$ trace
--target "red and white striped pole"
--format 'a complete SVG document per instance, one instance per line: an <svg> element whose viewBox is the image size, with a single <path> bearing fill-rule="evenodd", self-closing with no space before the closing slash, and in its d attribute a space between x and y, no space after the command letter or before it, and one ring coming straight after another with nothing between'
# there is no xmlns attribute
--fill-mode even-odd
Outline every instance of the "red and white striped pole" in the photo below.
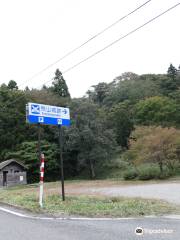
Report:
<svg viewBox="0 0 180 240"><path fill-rule="evenodd" d="M40 189L39 198L39 202L41 209L43 206L43 190L44 176L44 161L45 163L44 158L44 154L41 154L41 159L40 174Z"/></svg>

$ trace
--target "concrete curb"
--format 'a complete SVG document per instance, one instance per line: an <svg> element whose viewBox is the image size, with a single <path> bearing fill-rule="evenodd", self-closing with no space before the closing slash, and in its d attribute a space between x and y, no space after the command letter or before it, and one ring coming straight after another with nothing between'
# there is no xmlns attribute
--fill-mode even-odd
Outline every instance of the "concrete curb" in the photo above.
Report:
<svg viewBox="0 0 180 240"><path fill-rule="evenodd" d="M43 220L61 220L78 221L116 221L127 220L131 220L147 218L153 218L170 219L175 219L180 220L180 215L166 215L158 217L159 216L152 216L136 217L118 218L99 218L81 217L46 217L33 216L25 214L12 210L2 207L0 207L0 211L2 211L19 217L24 218L30 219Z"/></svg>
<svg viewBox="0 0 180 240"><path fill-rule="evenodd" d="M4 207L0 207L0 211L2 211L19 217L32 219L49 220L79 220L83 221L81 220L90 221L105 221L112 220L110 221L124 220L137 219L135 218L98 218L82 217L45 217L33 216L25 214L20 213L16 211L5 208Z"/></svg>

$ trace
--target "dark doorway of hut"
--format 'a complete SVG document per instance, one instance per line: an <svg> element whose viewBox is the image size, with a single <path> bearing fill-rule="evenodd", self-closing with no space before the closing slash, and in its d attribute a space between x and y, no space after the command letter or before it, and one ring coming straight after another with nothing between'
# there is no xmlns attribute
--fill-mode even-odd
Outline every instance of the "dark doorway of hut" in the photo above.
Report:
<svg viewBox="0 0 180 240"><path fill-rule="evenodd" d="M7 175L8 171L3 171L3 186L7 186Z"/></svg>

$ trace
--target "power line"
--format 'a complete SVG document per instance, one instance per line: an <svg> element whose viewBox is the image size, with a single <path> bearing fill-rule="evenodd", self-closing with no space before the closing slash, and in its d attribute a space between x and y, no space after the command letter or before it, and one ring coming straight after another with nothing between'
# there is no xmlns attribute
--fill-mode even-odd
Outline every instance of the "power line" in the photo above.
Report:
<svg viewBox="0 0 180 240"><path fill-rule="evenodd" d="M36 77L40 75L47 70L56 64L60 62L78 50L87 44L91 41L99 36L111 28L116 25L120 22L122 21L142 8L150 2L153 0L149 0L147 1L133 10L117 20L99 32L81 44L68 52L63 56L54 62L50 64L46 67L41 70L30 77L30 78L20 85L18 86L21 86L25 84L25 83L30 81Z"/></svg>
<svg viewBox="0 0 180 240"><path fill-rule="evenodd" d="M84 59L70 67L61 73L64 74L70 71L86 61L100 53L114 45L125 38L141 29L142 28L154 21L158 18L175 8L180 5L180 3L178 3L174 5L158 15L148 21L136 28L119 38L114 41L108 45L101 49ZM45 84L51 81L52 80L48 80L48 81L43 84Z"/></svg>
<svg viewBox="0 0 180 240"><path fill-rule="evenodd" d="M120 41L121 40L122 40L132 34L136 32L147 25L159 18L167 13L180 5L180 3L178 3L174 5L158 15L148 21L136 28L129 32L123 36L117 39L108 45L91 55L77 63L72 66L64 71L65 72L61 72L64 74L70 71L86 61L100 53L109 48ZM14 101L11 102L11 104L15 103L18 100L24 96L22 96L20 97ZM45 84L51 81L52 80L49 80L45 82L43 83ZM2 112L2 109L1 110Z"/></svg>

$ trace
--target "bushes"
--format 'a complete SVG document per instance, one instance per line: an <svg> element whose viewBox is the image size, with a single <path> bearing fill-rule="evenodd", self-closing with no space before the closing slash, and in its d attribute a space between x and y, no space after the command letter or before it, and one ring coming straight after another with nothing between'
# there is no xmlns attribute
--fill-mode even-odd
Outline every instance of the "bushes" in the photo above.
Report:
<svg viewBox="0 0 180 240"><path fill-rule="evenodd" d="M130 163L127 161L125 161L125 160L118 157L114 158L103 163L103 167L105 167L111 169L116 168L117 170L117 168L121 170L125 170L129 168L130 167Z"/></svg>
<svg viewBox="0 0 180 240"><path fill-rule="evenodd" d="M129 150L123 154L122 159L129 161L137 167L144 164L154 164L159 165L160 168L167 168L172 171L176 169L180 164L180 130L173 128L165 128L153 126L148 127L137 127L133 133L131 137Z"/></svg>
<svg viewBox="0 0 180 240"><path fill-rule="evenodd" d="M152 179L165 179L171 176L180 175L180 129L170 128L164 128L155 126L143 127L137 127L135 131L131 134L130 147L127 151L122 154L121 158L125 161L134 166L135 166L136 172L133 168L127 170L124 174L124 179L128 180L131 179L147 180Z"/></svg>
<svg viewBox="0 0 180 240"><path fill-rule="evenodd" d="M141 165L137 168L131 168L128 170L124 172L123 178L126 180L130 180L134 179L141 180L160 179L165 179L171 176L172 175L168 168L164 168L162 174L159 167L159 166L155 164L144 164L142 165Z"/></svg>
<svg viewBox="0 0 180 240"><path fill-rule="evenodd" d="M126 180L130 180L135 179L138 175L137 171L135 170L137 169L131 168L127 170L124 172L123 178Z"/></svg>
<svg viewBox="0 0 180 240"><path fill-rule="evenodd" d="M138 178L139 180L143 180L158 179L160 177L161 173L159 167L156 165L145 164L140 166L139 165L138 172Z"/></svg>

